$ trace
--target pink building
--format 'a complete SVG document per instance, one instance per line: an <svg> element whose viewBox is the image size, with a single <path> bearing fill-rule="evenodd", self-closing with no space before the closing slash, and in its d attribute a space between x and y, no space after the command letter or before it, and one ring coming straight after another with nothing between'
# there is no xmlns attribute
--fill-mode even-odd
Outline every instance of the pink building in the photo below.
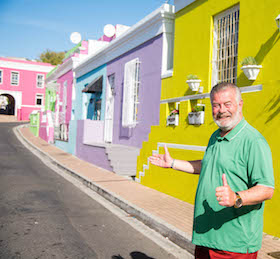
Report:
<svg viewBox="0 0 280 259"><path fill-rule="evenodd" d="M34 110L39 110L43 107L45 88L45 82L46 74L54 68L51 64L39 62L29 61L19 58L6 58L0 57L0 113L10 115L15 115L18 120L29 120L29 114Z"/></svg>

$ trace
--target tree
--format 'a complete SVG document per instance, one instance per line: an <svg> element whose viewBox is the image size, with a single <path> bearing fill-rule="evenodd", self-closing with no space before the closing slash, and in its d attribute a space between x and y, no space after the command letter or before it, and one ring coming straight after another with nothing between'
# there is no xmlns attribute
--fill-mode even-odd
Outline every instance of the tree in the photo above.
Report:
<svg viewBox="0 0 280 259"><path fill-rule="evenodd" d="M39 61L46 63L51 63L49 64L56 65L61 64L65 56L65 52L58 52L52 51L48 49L41 54L40 53L40 57Z"/></svg>

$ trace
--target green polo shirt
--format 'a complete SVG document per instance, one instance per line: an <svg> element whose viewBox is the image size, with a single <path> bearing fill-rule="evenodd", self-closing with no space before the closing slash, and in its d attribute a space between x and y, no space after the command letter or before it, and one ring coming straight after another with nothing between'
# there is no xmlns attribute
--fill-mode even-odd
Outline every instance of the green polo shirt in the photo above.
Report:
<svg viewBox="0 0 280 259"><path fill-rule="evenodd" d="M220 138L221 129L217 129L210 138L202 163L202 167L196 194L194 217L193 236L193 243L197 245L203 246L226 251L241 253L250 253L258 251L261 247L262 240L264 203L242 207L238 209L231 207L226 207L219 205L215 195L215 189L223 185L222 176L225 173L228 184L234 192L246 190L256 185L262 185L274 188L274 180L271 151L264 137L255 129L246 122L243 117L240 123L225 136Z"/></svg>

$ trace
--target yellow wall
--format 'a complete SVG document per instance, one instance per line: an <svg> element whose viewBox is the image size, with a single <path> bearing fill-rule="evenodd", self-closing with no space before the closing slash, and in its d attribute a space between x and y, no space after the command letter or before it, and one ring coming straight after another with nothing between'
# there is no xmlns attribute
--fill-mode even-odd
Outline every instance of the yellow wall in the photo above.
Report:
<svg viewBox="0 0 280 259"><path fill-rule="evenodd" d="M240 4L240 21L239 28L237 85L241 87L262 84L263 91L242 94L244 102L244 116L247 121L261 132L268 142L272 150L274 167L276 187L273 199L266 202L264 229L266 233L280 237L280 193L278 189L279 184L280 164L280 56L280 33L276 26L275 19L280 12L280 0L242 0L238 1L232 0L198 0L183 9L176 14L175 27L174 61L173 76L162 80L162 93L161 100L165 99L196 94L190 91L186 82L187 74L197 74L202 81L200 85L204 87L204 93L210 92L211 86L212 32L213 22L213 16L237 4ZM179 126L166 126L166 118L170 109L169 104L161 104L160 115L160 125L152 127L148 142L144 142L138 161L137 168L138 174L143 171L143 165L147 163L148 158L157 147L157 142L173 143L191 145L206 146L209 138L213 132L217 128L212 119L210 102L209 98L197 101L206 105L205 116L205 124L199 126L187 125L187 115L191 110L191 105L195 102L185 101L180 103ZM144 172L145 176L141 177L141 183L148 186L193 204L198 176L175 171L170 169L163 169L150 165L149 169ZM263 66L256 81L249 81L242 72L240 62L246 56L254 56L259 64ZM201 159L204 152L174 149L170 149L171 156L181 159L190 160Z"/></svg>

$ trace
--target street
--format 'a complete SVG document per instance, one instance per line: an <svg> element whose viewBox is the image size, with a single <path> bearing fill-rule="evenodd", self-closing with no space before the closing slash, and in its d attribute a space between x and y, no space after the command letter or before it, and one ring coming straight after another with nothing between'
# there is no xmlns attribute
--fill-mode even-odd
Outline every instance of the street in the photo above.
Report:
<svg viewBox="0 0 280 259"><path fill-rule="evenodd" d="M121 259L126 258L161 258L166 259L175 257L144 235L128 224L59 175L44 164L18 141L12 130L18 123L0 123L1 134L0 139L0 252L0 258L6 259L13 258L103 258Z"/></svg>

